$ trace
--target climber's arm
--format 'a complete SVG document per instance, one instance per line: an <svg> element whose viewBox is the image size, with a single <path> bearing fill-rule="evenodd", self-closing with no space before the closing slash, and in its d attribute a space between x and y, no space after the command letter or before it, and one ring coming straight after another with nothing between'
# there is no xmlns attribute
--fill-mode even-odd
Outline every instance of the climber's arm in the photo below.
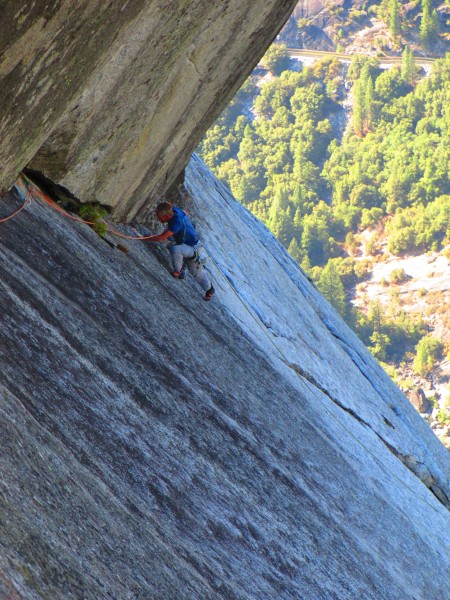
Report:
<svg viewBox="0 0 450 600"><path fill-rule="evenodd" d="M147 241L152 242L162 242L166 240L174 234L171 230L167 229L163 233L156 235L147 238Z"/></svg>

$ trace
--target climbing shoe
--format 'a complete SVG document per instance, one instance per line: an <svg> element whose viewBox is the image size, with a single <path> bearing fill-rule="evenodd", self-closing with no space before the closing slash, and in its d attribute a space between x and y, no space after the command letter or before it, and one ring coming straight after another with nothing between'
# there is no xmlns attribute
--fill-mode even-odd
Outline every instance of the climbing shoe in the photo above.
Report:
<svg viewBox="0 0 450 600"><path fill-rule="evenodd" d="M212 297L215 291L214 287L212 285L209 290L206 291L204 298L205 301L209 301Z"/></svg>
<svg viewBox="0 0 450 600"><path fill-rule="evenodd" d="M181 279L181 280L185 278L186 274L186 270L184 266L183 267L181 270L182 271L174 271L171 273L174 278Z"/></svg>

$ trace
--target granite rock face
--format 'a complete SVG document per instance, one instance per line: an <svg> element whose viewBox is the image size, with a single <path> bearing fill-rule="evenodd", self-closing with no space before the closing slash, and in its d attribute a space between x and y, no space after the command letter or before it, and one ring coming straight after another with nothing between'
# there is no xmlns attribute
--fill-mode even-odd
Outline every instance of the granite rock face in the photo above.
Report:
<svg viewBox="0 0 450 600"><path fill-rule="evenodd" d="M2 141L0 156L2 167L0 186L4 191L13 183L19 171L28 165L65 186L83 202L94 201L113 207L117 217L128 220L145 211L173 181L186 164L205 131L227 104L283 25L295 5L295 0L265 0L213 2L206 0L115 0L101 1L40 0L18 3L14 0L3 0L0 9L2 28L0 43L0 134Z"/></svg>
<svg viewBox="0 0 450 600"><path fill-rule="evenodd" d="M218 293L208 304L191 278L181 282L170 278L167 250L137 241L126 241L127 253L98 237L89 227L69 220L37 200L1 227L0 428L0 596L4 598L225 599L446 599L450 572L448 453L421 418L265 227L256 221L194 157L185 177L192 214L209 255L208 267ZM2 200L0 217L15 206L15 190Z"/></svg>
<svg viewBox="0 0 450 600"><path fill-rule="evenodd" d="M187 202L209 255L208 265L217 293L209 304L191 278L181 282L170 278L167 250L138 241L98 237L91 229L56 212L31 188L32 203L13 219L0 224L0 440L0 598L215 600L354 599L446 599L450 574L449 455L422 419L266 228L255 220L194 156L186 172ZM105 2L55 0L18 3L7 0L1 3L0 76L2 187L7 189L25 164L36 169L81 199L111 205L116 219L145 220L158 195L177 178L198 140L266 48L296 3L285 0L238 2L112 0ZM0 219L17 206L24 179L0 201ZM138 235L131 226L122 226L123 234Z"/></svg>

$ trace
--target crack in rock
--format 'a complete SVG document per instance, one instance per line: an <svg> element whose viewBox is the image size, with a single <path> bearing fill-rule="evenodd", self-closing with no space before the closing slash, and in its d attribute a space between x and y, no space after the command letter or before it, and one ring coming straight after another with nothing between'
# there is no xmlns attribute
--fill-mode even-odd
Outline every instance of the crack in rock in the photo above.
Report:
<svg viewBox="0 0 450 600"><path fill-rule="evenodd" d="M370 424L363 419L353 410L345 406L328 392L322 385L317 382L313 376L305 371L299 366L293 363L286 363L292 370L305 379L330 399L333 403L356 419L360 423L370 429L393 455L401 461L408 469L412 473L428 488L444 507L450 510L450 498L439 484L437 477L432 475L426 465L410 454L403 454L396 449L393 445L388 442L377 432L373 428ZM388 421L389 426L393 427Z"/></svg>
<svg viewBox="0 0 450 600"><path fill-rule="evenodd" d="M450 498L438 483L438 479L432 475L427 466L410 454L402 454L395 448L375 432L380 441L388 448L390 452L404 464L433 494L446 508L450 510Z"/></svg>

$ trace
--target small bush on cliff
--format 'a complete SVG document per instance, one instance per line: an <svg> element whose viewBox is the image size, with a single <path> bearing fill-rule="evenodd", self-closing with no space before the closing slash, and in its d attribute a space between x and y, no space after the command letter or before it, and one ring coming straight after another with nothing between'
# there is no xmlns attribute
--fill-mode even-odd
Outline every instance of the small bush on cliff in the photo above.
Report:
<svg viewBox="0 0 450 600"><path fill-rule="evenodd" d="M79 210L79 215L83 220L88 222L94 231L100 236L104 236L107 231L107 227L106 223L102 222L102 219L106 217L107 211L99 206L92 204L83 204Z"/></svg>

